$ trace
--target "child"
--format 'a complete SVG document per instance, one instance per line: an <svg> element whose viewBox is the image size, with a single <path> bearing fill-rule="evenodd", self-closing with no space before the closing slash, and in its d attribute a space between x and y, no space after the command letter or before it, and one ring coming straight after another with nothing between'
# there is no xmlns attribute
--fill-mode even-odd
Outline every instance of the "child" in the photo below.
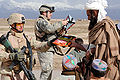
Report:
<svg viewBox="0 0 120 80"><path fill-rule="evenodd" d="M80 49L80 48L75 47L75 49L68 54L72 54L73 55L77 58L78 62L78 63L82 62L82 58L84 57L86 52L81 50ZM78 44L83 44L84 43L83 39L79 38L78 38L74 40L76 41L75 42Z"/></svg>
<svg viewBox="0 0 120 80"><path fill-rule="evenodd" d="M92 63L91 70L91 76L90 80L111 80L109 79L104 77L107 72L107 67L108 67L107 63L100 59L94 59Z"/></svg>
<svg viewBox="0 0 120 80"><path fill-rule="evenodd" d="M79 67L78 65L79 65L81 61L82 63L82 58L84 57L86 52L81 50L81 48L79 47L74 47L76 48L67 55L73 55L77 60L77 64L75 68L76 69L70 70L65 69L64 65L63 68L62 74L65 75L75 75L75 80L80 80L81 77L79 77L80 73L80 71L78 71ZM81 38L77 38L76 40L75 38L75 43L76 45L80 45L83 44L83 40Z"/></svg>
<svg viewBox="0 0 120 80"><path fill-rule="evenodd" d="M83 78L81 71L81 68L80 68L82 60L86 53L86 52L81 50L79 47L75 47L75 49L68 54L70 54L74 55L77 59L78 62L75 69L75 80L82 80ZM83 44L84 42L82 38L77 38L76 40L75 38L75 43L77 43L79 45Z"/></svg>

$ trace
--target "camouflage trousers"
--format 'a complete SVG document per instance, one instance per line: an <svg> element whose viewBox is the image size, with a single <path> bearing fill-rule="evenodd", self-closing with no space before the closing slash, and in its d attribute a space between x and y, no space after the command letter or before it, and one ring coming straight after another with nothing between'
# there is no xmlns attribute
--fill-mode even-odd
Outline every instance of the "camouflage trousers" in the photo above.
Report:
<svg viewBox="0 0 120 80"><path fill-rule="evenodd" d="M1 74L1 80L27 80L27 79L24 74L24 72L20 72L19 74L15 74L13 73L12 75L6 74Z"/></svg>
<svg viewBox="0 0 120 80"><path fill-rule="evenodd" d="M53 66L53 52L44 52L40 53L42 52L37 52L39 60L41 67L42 70L40 76L40 80L51 80L52 76Z"/></svg>

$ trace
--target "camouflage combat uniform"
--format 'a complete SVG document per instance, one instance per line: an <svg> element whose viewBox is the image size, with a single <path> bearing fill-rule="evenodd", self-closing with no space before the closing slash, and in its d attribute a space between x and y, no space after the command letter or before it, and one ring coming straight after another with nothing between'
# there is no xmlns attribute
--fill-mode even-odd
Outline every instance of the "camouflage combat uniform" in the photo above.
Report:
<svg viewBox="0 0 120 80"><path fill-rule="evenodd" d="M13 73L9 68L9 67L12 62L9 58L9 54L11 54L6 51L4 46L2 45L0 45L0 61L2 62L1 67L0 73L1 75L1 79L4 80L11 80L10 77L12 78L13 77L17 79L15 80L19 80L24 77L23 76L23 74L20 79L20 76L17 74L13 74ZM24 38L23 33L15 33L15 32L11 30L9 34L8 40L9 40L13 48L14 48L19 51L20 51L20 49L24 46L28 47L27 46L26 43L26 39ZM32 41L30 41L31 43L32 49L36 50L40 50L42 52L44 48L44 52L45 51L50 48L46 45L48 43L43 43L41 46L41 43L32 38L27 38ZM18 70L17 67L16 69Z"/></svg>
<svg viewBox="0 0 120 80"><path fill-rule="evenodd" d="M38 18L35 26L35 30L36 38L38 41L44 42L52 40L54 38L56 38L55 31L62 28L63 24L62 26L61 20L60 22L55 22L57 23L51 24L47 19L47 18L41 15L40 14L39 20ZM42 69L41 75L40 76L40 80L51 80L51 78L53 67L53 55L54 51L52 46L48 51L44 52L42 52L38 51L38 56ZM42 36L44 36L42 35L46 36L43 41L39 38Z"/></svg>
<svg viewBox="0 0 120 80"><path fill-rule="evenodd" d="M28 37L27 35L25 39L25 36L24 37L23 32L15 32L15 30L13 30L11 25L13 25L15 23L21 23L25 24L21 21L24 21L25 23L24 15L17 13L13 13L13 15L12 13L8 19L8 24L9 24L11 28L9 32L8 39L8 40L13 48L17 50L19 52L23 46L26 46L27 48L27 44L26 38L27 38L31 44L32 49L34 50L38 50L42 52L44 52L50 48L47 44L47 42L43 42L41 45L41 42L37 41L32 37ZM13 79L18 80L22 80L20 79L24 80L23 79L24 76L22 71L21 70L20 74L15 74L12 69L11 71L9 67L11 65L12 61L10 57L11 54L14 54L12 53L1 44L0 45L0 59L1 63L0 68L1 80L15 80ZM15 71L19 70L19 66L15 66L17 67L14 67L14 71ZM6 36L8 34L7 32ZM26 57L25 59L27 59Z"/></svg>

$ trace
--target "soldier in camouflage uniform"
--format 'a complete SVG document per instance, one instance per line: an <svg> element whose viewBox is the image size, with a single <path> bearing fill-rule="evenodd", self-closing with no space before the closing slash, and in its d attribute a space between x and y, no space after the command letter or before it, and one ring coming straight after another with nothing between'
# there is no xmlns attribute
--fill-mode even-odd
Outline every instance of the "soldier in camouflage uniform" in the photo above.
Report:
<svg viewBox="0 0 120 80"><path fill-rule="evenodd" d="M67 21L66 20L57 22L52 24L51 25L50 20L52 15L52 11L53 12L55 11L53 6L46 5L42 5L39 9L41 15L39 17L36 22L35 28L35 32L36 38L38 41L43 42L50 41L52 39L56 38L56 34L55 33L57 30L61 30L63 26L63 25L67 25ZM52 46L48 51L44 52L38 52L38 56L42 69L42 71L40 75L40 80L51 80L51 77L53 69L53 56L54 50Z"/></svg>
<svg viewBox="0 0 120 80"><path fill-rule="evenodd" d="M1 80L24 80L23 77L25 78L25 76L24 76L22 71L18 74L13 72L19 70L19 66L15 66L14 69L15 70L10 70L9 66L10 66L13 60L16 60L21 61L25 58L25 54L21 53L23 54L19 54L16 52L17 53L12 53L8 50L6 50L5 45L4 47L1 43L0 46L0 61L2 62L0 72L1 76ZM20 51L23 46L26 46L27 48L27 43L25 37L24 35L23 37L24 32L23 34L23 28L25 23L25 19L24 15L18 13L14 13L12 14L11 14L7 20L8 20L8 24L9 24L11 28L9 32L5 35L9 36L7 37L13 48L17 50L18 51ZM27 37L31 43L31 45L32 49L42 51L40 52L48 50L51 47L47 45L49 44L50 46L50 42L46 42L41 44L41 42L37 41L34 39L27 36L26 35L26 39Z"/></svg>

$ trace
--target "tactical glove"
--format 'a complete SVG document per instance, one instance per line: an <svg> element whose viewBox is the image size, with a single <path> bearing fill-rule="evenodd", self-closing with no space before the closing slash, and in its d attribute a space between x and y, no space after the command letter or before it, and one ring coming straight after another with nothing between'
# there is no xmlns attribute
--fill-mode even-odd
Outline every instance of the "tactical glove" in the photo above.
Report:
<svg viewBox="0 0 120 80"><path fill-rule="evenodd" d="M17 53L13 53L9 54L9 58L12 60L24 61L22 60L25 58L24 53L16 52Z"/></svg>

